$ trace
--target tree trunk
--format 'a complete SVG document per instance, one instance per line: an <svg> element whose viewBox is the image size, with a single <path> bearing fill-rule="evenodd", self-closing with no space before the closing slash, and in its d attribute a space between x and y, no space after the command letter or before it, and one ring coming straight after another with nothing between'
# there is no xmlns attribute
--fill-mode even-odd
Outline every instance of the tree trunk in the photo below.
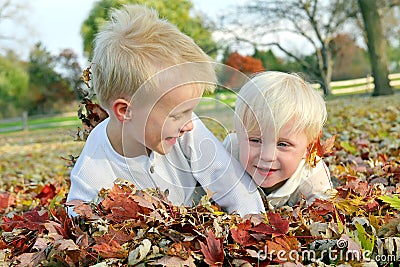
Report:
<svg viewBox="0 0 400 267"><path fill-rule="evenodd" d="M367 39L369 53L374 80L375 88L372 96L387 95L393 94L393 90L389 83L388 74L388 60L386 52L386 41L383 32L382 24L380 15L378 9L377 2L374 0L358 0L358 2L362 15L364 23Z"/></svg>
<svg viewBox="0 0 400 267"><path fill-rule="evenodd" d="M320 83L323 90L325 96L328 96L332 94L332 90L330 85L332 76L333 64L333 63L330 52L327 48L328 47L324 44L320 50L318 50L317 55L319 67L320 77Z"/></svg>

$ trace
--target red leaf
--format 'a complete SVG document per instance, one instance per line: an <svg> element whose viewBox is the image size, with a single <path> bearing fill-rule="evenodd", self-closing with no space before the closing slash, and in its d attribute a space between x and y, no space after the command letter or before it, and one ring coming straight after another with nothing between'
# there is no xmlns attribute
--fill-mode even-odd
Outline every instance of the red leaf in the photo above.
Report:
<svg viewBox="0 0 400 267"><path fill-rule="evenodd" d="M368 212L372 212L378 210L380 207L379 203L373 199L370 201L365 205L364 204L364 209Z"/></svg>
<svg viewBox="0 0 400 267"><path fill-rule="evenodd" d="M4 212L6 208L7 208L15 204L15 196L8 192L3 192L1 193L0 194L0 213Z"/></svg>
<svg viewBox="0 0 400 267"><path fill-rule="evenodd" d="M56 209L50 209L50 211L51 215L56 222L58 222L58 224L54 224L54 226L58 233L59 234L63 236L63 238L67 239L71 237L72 235L71 231L73 228L77 230L77 226L73 226L72 223L71 219L68 215L66 209L62 207L60 207Z"/></svg>
<svg viewBox="0 0 400 267"><path fill-rule="evenodd" d="M41 251L32 253L25 253L20 255L16 258L19 263L19 264L15 266L19 267L34 266L38 266L42 261L46 259L46 255L44 250Z"/></svg>
<svg viewBox="0 0 400 267"><path fill-rule="evenodd" d="M33 230L38 230L40 234L45 228L45 223L49 221L49 216L47 211L41 211L34 210L23 213L23 216L15 215L11 218L4 217L3 219L3 223L1 224L1 228L5 231L11 231L15 228L19 228Z"/></svg>
<svg viewBox="0 0 400 267"><path fill-rule="evenodd" d="M141 214L147 215L140 205L131 198L132 191L125 191L125 189L117 185L114 185L109 194L101 203L105 209L112 212L107 217L111 220L115 222L122 222L126 220L132 219L136 219L140 218Z"/></svg>
<svg viewBox="0 0 400 267"><path fill-rule="evenodd" d="M54 185L52 184L48 184L43 187L41 191L36 197L37 198L41 200L41 204L44 205L49 201L47 200L49 200L53 199L56 194L56 189Z"/></svg>
<svg viewBox="0 0 400 267"><path fill-rule="evenodd" d="M361 196L363 196L361 195L367 196L370 188L367 182L362 181L355 177L349 177L347 183L346 187L351 189L355 192Z"/></svg>
<svg viewBox="0 0 400 267"><path fill-rule="evenodd" d="M86 203L81 200L73 200L66 203L66 206L73 208L73 211L77 214L81 216L83 218L91 220L95 220L99 218L99 216L94 213L93 210L90 205Z"/></svg>
<svg viewBox="0 0 400 267"><path fill-rule="evenodd" d="M115 240L111 240L109 243L97 244L93 246L93 249L99 253L101 257L106 258L125 258L128 256L128 252L119 245Z"/></svg>
<svg viewBox="0 0 400 267"><path fill-rule="evenodd" d="M199 241L201 247L201 251L203 254L205 258L205 262L211 266L222 266L224 260L224 256L223 245L220 240L215 237L214 233L210 230L208 233L208 237L206 239L207 246L203 242Z"/></svg>
<svg viewBox="0 0 400 267"><path fill-rule="evenodd" d="M329 200L315 199L311 206L309 208L313 210L319 215L325 215L334 211L334 207L332 203L333 202L327 201Z"/></svg>
<svg viewBox="0 0 400 267"><path fill-rule="evenodd" d="M289 230L289 221L285 219L281 219L283 218L277 213L269 212L267 215L269 222L270 225L264 224L266 223L261 223L255 227L254 227L249 230L256 232L258 232L266 234L270 234L274 237L275 236L279 236L287 234Z"/></svg>
<svg viewBox="0 0 400 267"><path fill-rule="evenodd" d="M124 228L120 229L116 229L111 225L109 225L108 229L108 233L102 236L94 237L95 241L100 244L103 243L108 243L112 240L115 240L118 244L122 244L128 241L133 239L135 236L135 232L131 232L127 233L124 230Z"/></svg>
<svg viewBox="0 0 400 267"><path fill-rule="evenodd" d="M250 221L251 220L247 220L243 223L238 224L237 229L232 228L230 229L232 236L233 239L238 243L243 246L249 246L257 243L256 239L250 235L249 230L252 229L252 225Z"/></svg>

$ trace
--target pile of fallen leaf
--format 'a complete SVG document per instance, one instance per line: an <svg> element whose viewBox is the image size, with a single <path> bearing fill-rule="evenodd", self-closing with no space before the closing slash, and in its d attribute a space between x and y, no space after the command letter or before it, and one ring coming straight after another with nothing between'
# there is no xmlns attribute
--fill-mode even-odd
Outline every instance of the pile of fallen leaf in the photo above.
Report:
<svg viewBox="0 0 400 267"><path fill-rule="evenodd" d="M142 191L125 181L118 181L112 189L101 191L98 204L75 201L67 205L74 205L74 211L80 216L72 218L68 217L63 199L65 192L59 192L52 186L45 186L34 198L40 201L36 208L22 213L7 212L16 208L15 194L5 193L0 194L1 209L4 215L2 219L0 247L2 260L11 266L133 266L138 264L164 266L199 266L207 264L213 266L262 266L287 262L305 265L318 264L312 260L329 264L371 262L379 255L395 255L391 260L399 260L400 229L400 198L392 192L387 192L382 184L369 185L353 176L348 175L344 186L337 187L330 200L316 200L311 206L305 207L303 202L292 208L286 207L274 212L250 216L243 218L237 215L224 213L205 196L196 207L173 206L167 199L167 195L154 189ZM400 166L392 166L397 168L395 173L388 172L388 176L400 176ZM339 254L348 255L348 250L352 256L340 259ZM375 262L384 266L388 262ZM332 255L325 254L328 248ZM310 251L314 253L312 257L308 256Z"/></svg>
<svg viewBox="0 0 400 267"><path fill-rule="evenodd" d="M18 180L18 173L7 172L12 181L8 182L0 193L1 235L0 240L0 266L232 266L264 266L284 263L289 266L319 266L343 264L365 266L391 266L400 259L400 110L392 103L399 103L400 94L391 97L353 100L341 99L333 103L328 103L329 119L323 139L337 135L330 155L324 159L329 166L336 188L331 193L331 199L316 200L311 206L302 201L293 207L284 207L275 211L242 218L235 214L226 214L205 195L195 207L174 206L168 200L166 193L154 189L141 191L126 181L117 181L112 189L101 191L96 203L84 203L80 201L65 203L68 186L59 174L54 174L56 178L44 184L34 184L27 182L33 178L25 176L25 182ZM85 127L77 133L76 139L82 139L104 116L95 104L86 101L80 115ZM67 208L72 205L79 216L71 218L67 215ZM73 163L76 158L72 156L68 159ZM5 170L7 166L0 164L0 169Z"/></svg>

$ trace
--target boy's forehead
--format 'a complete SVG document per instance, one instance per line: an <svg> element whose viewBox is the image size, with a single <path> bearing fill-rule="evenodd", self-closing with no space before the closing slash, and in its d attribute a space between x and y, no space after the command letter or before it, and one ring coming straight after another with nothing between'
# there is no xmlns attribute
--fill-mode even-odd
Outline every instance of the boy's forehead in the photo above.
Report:
<svg viewBox="0 0 400 267"><path fill-rule="evenodd" d="M157 89L153 90L139 98L139 96L135 101L133 106L144 108L148 107L148 108L152 109L158 106L168 106L169 109L173 109L186 106L187 105L192 105L193 101L199 102L201 98L203 91L198 85L194 84L186 84L174 88L164 89Z"/></svg>

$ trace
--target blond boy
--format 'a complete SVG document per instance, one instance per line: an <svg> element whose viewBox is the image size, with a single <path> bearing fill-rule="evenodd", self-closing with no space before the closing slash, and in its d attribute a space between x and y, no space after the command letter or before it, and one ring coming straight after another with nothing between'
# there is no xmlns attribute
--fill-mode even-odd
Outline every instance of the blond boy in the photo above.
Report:
<svg viewBox="0 0 400 267"><path fill-rule="evenodd" d="M326 197L325 192L332 188L329 171L323 161L319 159L315 167L308 165L306 159L310 148L317 140L321 132L327 116L325 103L322 97L312 86L296 75L279 72L270 71L256 75L242 87L237 97L235 109L235 127L236 133L228 135L224 142L224 146L240 161L257 185L261 188L269 208L274 209L286 205L294 206L299 200L303 194L310 204L317 197L321 198Z"/></svg>
<svg viewBox="0 0 400 267"><path fill-rule="evenodd" d="M67 200L81 199L87 201L93 200L102 188L110 188L116 179L120 178L131 181L140 189L155 187L169 191L169 198L176 205L192 205L207 189L214 194L212 198L228 212L237 212L241 215L260 212L264 210L261 198L251 179L244 171L240 163L233 159L193 112L205 90L212 90L216 81L214 70L211 60L190 38L179 31L176 27L165 20L159 19L156 11L137 5L126 5L112 13L111 20L96 37L93 61L93 85L100 103L110 113L110 118L101 123L92 131L78 160L71 173L71 187Z"/></svg>

